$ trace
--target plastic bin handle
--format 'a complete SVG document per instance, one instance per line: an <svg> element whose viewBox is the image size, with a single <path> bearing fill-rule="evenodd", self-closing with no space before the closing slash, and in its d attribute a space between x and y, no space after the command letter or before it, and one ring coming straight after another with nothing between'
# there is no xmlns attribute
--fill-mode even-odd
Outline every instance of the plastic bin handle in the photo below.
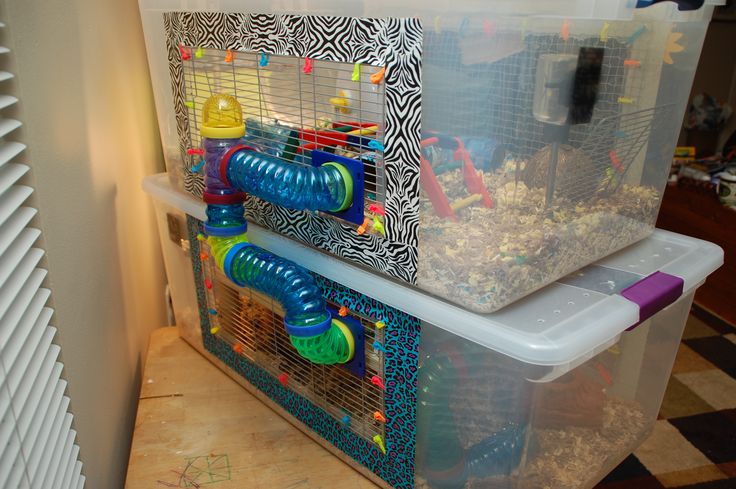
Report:
<svg viewBox="0 0 736 489"><path fill-rule="evenodd" d="M678 5L678 10L683 11L688 11L697 10L703 6L705 0L638 0L635 8L644 8L652 5L658 3L665 1L672 1Z"/></svg>

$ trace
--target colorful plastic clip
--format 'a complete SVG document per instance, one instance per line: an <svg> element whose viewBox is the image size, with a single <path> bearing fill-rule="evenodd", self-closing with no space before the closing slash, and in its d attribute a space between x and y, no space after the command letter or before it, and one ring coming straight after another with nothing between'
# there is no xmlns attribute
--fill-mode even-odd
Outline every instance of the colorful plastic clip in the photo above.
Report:
<svg viewBox="0 0 736 489"><path fill-rule="evenodd" d="M198 233L196 239L201 242L206 240L206 238L204 234L202 233Z"/></svg>
<svg viewBox="0 0 736 489"><path fill-rule="evenodd" d="M204 284L207 289L210 290L212 289L213 285L212 281L208 278L204 280Z"/></svg>
<svg viewBox="0 0 736 489"><path fill-rule="evenodd" d="M374 341L374 342L372 346L375 351L380 351L386 353L386 349L378 340Z"/></svg>
<svg viewBox="0 0 736 489"><path fill-rule="evenodd" d="M622 172L623 172L624 168L622 163L615 150L611 150L609 153L609 158L611 162L611 164L617 171Z"/></svg>
<svg viewBox="0 0 736 489"><path fill-rule="evenodd" d="M383 390L385 390L385 386L381 378L375 375L371 377L371 383L379 388Z"/></svg>
<svg viewBox="0 0 736 489"><path fill-rule="evenodd" d="M341 306L339 310L338 309L338 313L340 317L344 317L348 315L348 308L345 306Z"/></svg>
<svg viewBox="0 0 736 489"><path fill-rule="evenodd" d="M278 378L279 381L283 387L287 387L288 383L289 377L288 373L282 373Z"/></svg>
<svg viewBox="0 0 736 489"><path fill-rule="evenodd" d="M491 21L487 19L483 19L483 30L486 37L492 37L495 31L495 24Z"/></svg>
<svg viewBox="0 0 736 489"><path fill-rule="evenodd" d="M376 140L372 140L368 143L368 147L375 150L383 152L385 149L384 145L380 142Z"/></svg>
<svg viewBox="0 0 736 489"><path fill-rule="evenodd" d="M520 35L522 42L525 38L528 25L528 18L524 17L521 24Z"/></svg>
<svg viewBox="0 0 736 489"><path fill-rule="evenodd" d="M596 366L599 375L604 382L609 386L613 385L613 379L611 374L602 363L598 362Z"/></svg>
<svg viewBox="0 0 736 489"><path fill-rule="evenodd" d="M379 411L375 411L373 414L374 421L375 420L379 422L384 423L387 421L387 420L384 415L380 412Z"/></svg>
<svg viewBox="0 0 736 489"><path fill-rule="evenodd" d="M377 204L370 204L368 208L369 211L375 214L382 215L380 216L385 216L385 209L381 206Z"/></svg>
<svg viewBox="0 0 736 489"><path fill-rule="evenodd" d="M634 31L628 39L627 42L628 44L632 44L636 42L639 38L645 31L646 30L646 26L642 25Z"/></svg>
<svg viewBox="0 0 736 489"><path fill-rule="evenodd" d="M212 335L216 335L219 332L220 328L219 326L215 326L211 328L210 327L210 332Z"/></svg>
<svg viewBox="0 0 736 489"><path fill-rule="evenodd" d="M350 425L350 416L346 415L341 419L341 422L347 427L351 426Z"/></svg>
<svg viewBox="0 0 736 489"><path fill-rule="evenodd" d="M381 83L385 76L386 67L382 67L375 73L370 76L370 79L371 83L376 84L376 85Z"/></svg>
<svg viewBox="0 0 736 489"><path fill-rule="evenodd" d="M204 155L205 152L204 149L200 148L191 148L187 149L187 154L190 155Z"/></svg>
<svg viewBox="0 0 736 489"><path fill-rule="evenodd" d="M306 74L311 74L313 70L313 61L311 58L307 57L306 56L303 68L303 73Z"/></svg>
<svg viewBox="0 0 736 489"><path fill-rule="evenodd" d="M190 49L185 47L183 44L179 44L178 47L180 53L181 59L185 61L191 59L191 51Z"/></svg>
<svg viewBox="0 0 736 489"><path fill-rule="evenodd" d="M260 56L259 62L259 66L262 67L267 67L269 62L269 57L266 53L262 52Z"/></svg>
<svg viewBox="0 0 736 489"><path fill-rule="evenodd" d="M378 329L383 329L385 326L385 322L383 321L376 321L375 323L375 327Z"/></svg>
<svg viewBox="0 0 736 489"><path fill-rule="evenodd" d="M435 34L440 34L441 32L441 18L439 15L434 18L434 30Z"/></svg>
<svg viewBox="0 0 736 489"><path fill-rule="evenodd" d="M623 96L618 98L618 102L622 104L630 105L634 103L634 99L630 97L623 97Z"/></svg>
<svg viewBox="0 0 736 489"><path fill-rule="evenodd" d="M353 71L351 76L351 80L354 82L358 82L360 81L361 69L361 65L360 63L356 63L355 62Z"/></svg>
<svg viewBox="0 0 736 489"><path fill-rule="evenodd" d="M641 62L637 60L631 59L627 59L622 63L627 67L639 67L641 66Z"/></svg>
<svg viewBox="0 0 736 489"><path fill-rule="evenodd" d="M671 54L681 52L685 50L685 46L682 45L677 42L683 37L683 33L679 32L671 32L668 37L663 57L663 61L667 64L674 65L674 60Z"/></svg>
<svg viewBox="0 0 736 489"><path fill-rule="evenodd" d="M570 30L571 22L567 19L565 19L562 24L560 32L561 37L564 41L568 41L570 36Z"/></svg>
<svg viewBox="0 0 736 489"><path fill-rule="evenodd" d="M240 354L243 352L243 346L239 343L237 343L232 346L232 349L235 353Z"/></svg>
<svg viewBox="0 0 736 489"><path fill-rule="evenodd" d="M384 455L387 453L386 450L382 437L380 435L376 435L373 437L373 441L377 444L381 451Z"/></svg>
<svg viewBox="0 0 736 489"><path fill-rule="evenodd" d="M462 37L466 34L466 32L470 24L470 20L468 17L464 17L461 22L458 29L458 34L461 38Z"/></svg>
<svg viewBox="0 0 736 489"><path fill-rule="evenodd" d="M209 255L205 252L203 251L202 253L201 251L199 257L201 261L205 261L209 259Z"/></svg>
<svg viewBox="0 0 736 489"><path fill-rule="evenodd" d="M382 221L380 216L377 215L373 217L373 229L374 229L382 235L385 236L385 229Z"/></svg>
<svg viewBox="0 0 736 489"><path fill-rule="evenodd" d="M232 63L234 60L234 53L232 50L228 50L226 51L225 62L228 63Z"/></svg>
<svg viewBox="0 0 736 489"><path fill-rule="evenodd" d="M186 107L194 109L194 102L192 101L185 101L184 103Z"/></svg>
<svg viewBox="0 0 736 489"><path fill-rule="evenodd" d="M599 34L599 38L601 42L605 42L604 43L608 41L608 34L610 26L609 22L604 22Z"/></svg>
<svg viewBox="0 0 736 489"><path fill-rule="evenodd" d="M626 132L621 130L618 130L613 133L614 137L624 139L622 138L626 138L630 137L630 134Z"/></svg>
<svg viewBox="0 0 736 489"><path fill-rule="evenodd" d="M366 218L365 218L362 224L358 227L356 231L358 235L362 235L366 232L368 227L370 224L370 219Z"/></svg>
<svg viewBox="0 0 736 489"><path fill-rule="evenodd" d="M216 309L212 308L211 307L208 311L209 314L215 316L218 314Z"/></svg>
<svg viewBox="0 0 736 489"><path fill-rule="evenodd" d="M195 53L195 57L198 58L198 59L203 57L204 55L204 49L200 46L196 49Z"/></svg>
<svg viewBox="0 0 736 489"><path fill-rule="evenodd" d="M192 166L191 171L193 173L199 173L204 167L206 162L204 161L206 160L200 160L197 164Z"/></svg>

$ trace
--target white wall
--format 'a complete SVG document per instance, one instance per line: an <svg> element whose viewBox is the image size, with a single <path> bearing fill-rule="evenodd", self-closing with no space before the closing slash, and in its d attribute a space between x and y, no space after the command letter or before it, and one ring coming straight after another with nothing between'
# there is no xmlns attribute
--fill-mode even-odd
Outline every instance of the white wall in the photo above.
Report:
<svg viewBox="0 0 736 489"><path fill-rule="evenodd" d="M136 0L72 0L63 2L43 0L0 0L1 14L8 27L16 58L17 87L23 100L18 115L27 122L20 139L30 146L25 158L32 164L45 239L56 314L54 324L58 327L76 427L89 488L116 489L123 485L144 355L150 330L165 323L163 296L164 275L150 202L139 189L142 176L164 169Z"/></svg>

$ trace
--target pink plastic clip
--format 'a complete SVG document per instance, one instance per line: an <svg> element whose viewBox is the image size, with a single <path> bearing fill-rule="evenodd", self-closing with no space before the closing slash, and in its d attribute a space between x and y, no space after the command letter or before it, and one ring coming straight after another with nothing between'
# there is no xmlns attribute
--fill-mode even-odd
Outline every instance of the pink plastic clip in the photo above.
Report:
<svg viewBox="0 0 736 489"><path fill-rule="evenodd" d="M371 383L379 388L383 390L385 390L385 386L381 378L377 376L374 375L371 379Z"/></svg>
<svg viewBox="0 0 736 489"><path fill-rule="evenodd" d="M191 59L191 51L190 49L183 46L183 44L179 44L178 46L181 57L181 59L185 61Z"/></svg>
<svg viewBox="0 0 736 489"><path fill-rule="evenodd" d="M191 148L187 149L187 154L190 155L204 155L205 152L204 149L200 148Z"/></svg>
<svg viewBox="0 0 736 489"><path fill-rule="evenodd" d="M617 171L622 172L624 169L623 165L620 160L615 150L611 150L609 153L609 157L612 165Z"/></svg>
<svg viewBox="0 0 736 489"><path fill-rule="evenodd" d="M495 24L491 21L487 19L486 18L483 22L483 30L486 37L491 37L494 35L495 29Z"/></svg>
<svg viewBox="0 0 736 489"><path fill-rule="evenodd" d="M303 71L305 74L311 74L313 70L313 60L310 58L306 57L305 60L304 64Z"/></svg>
<svg viewBox="0 0 736 489"><path fill-rule="evenodd" d="M279 382L283 385L281 386L287 387L288 383L289 375L286 373L282 373L278 378Z"/></svg>
<svg viewBox="0 0 736 489"><path fill-rule="evenodd" d="M377 204L371 204L368 209L370 212L383 216L385 216L385 209L381 206Z"/></svg>
<svg viewBox="0 0 736 489"><path fill-rule="evenodd" d="M569 40L570 34L570 21L566 19L563 22L560 33L563 40L565 41Z"/></svg>

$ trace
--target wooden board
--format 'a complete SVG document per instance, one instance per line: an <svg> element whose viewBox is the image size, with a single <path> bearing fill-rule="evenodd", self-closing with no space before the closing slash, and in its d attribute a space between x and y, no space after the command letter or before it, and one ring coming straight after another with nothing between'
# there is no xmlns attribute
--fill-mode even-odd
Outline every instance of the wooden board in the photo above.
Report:
<svg viewBox="0 0 736 489"><path fill-rule="evenodd" d="M378 487L292 425L213 365L179 337L176 328L161 328L152 333L140 397L125 488L205 487L215 489L266 489L339 488L374 489Z"/></svg>

